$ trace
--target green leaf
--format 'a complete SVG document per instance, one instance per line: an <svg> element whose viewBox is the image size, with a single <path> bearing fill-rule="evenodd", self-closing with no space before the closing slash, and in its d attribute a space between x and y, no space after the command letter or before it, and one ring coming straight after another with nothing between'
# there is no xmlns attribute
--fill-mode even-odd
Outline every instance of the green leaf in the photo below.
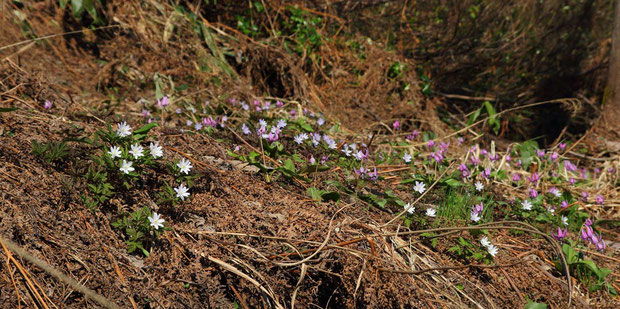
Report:
<svg viewBox="0 0 620 309"><path fill-rule="evenodd" d="M331 191L333 192L326 192L322 194L321 195L322 200L327 202L328 201L332 201L337 202L340 198L341 197L339 193L335 191Z"/></svg>
<svg viewBox="0 0 620 309"><path fill-rule="evenodd" d="M157 124L158 123L152 122L148 124L147 124L140 128L134 131L134 134L146 134L153 128L157 126Z"/></svg>
<svg viewBox="0 0 620 309"><path fill-rule="evenodd" d="M13 107L11 108L0 108L0 113L9 112L11 112L17 110L19 109L17 107Z"/></svg>
<svg viewBox="0 0 620 309"><path fill-rule="evenodd" d="M444 181L448 186L455 188L463 185L463 183L453 178L449 178Z"/></svg>
<svg viewBox="0 0 620 309"><path fill-rule="evenodd" d="M545 309L547 308L547 304L542 303L530 302L524 306L524 309Z"/></svg>
<svg viewBox="0 0 620 309"><path fill-rule="evenodd" d="M479 116L482 110L482 106L481 108L477 109L470 117L467 123L467 126L469 126L473 124Z"/></svg>
<svg viewBox="0 0 620 309"><path fill-rule="evenodd" d="M308 195L314 200L317 201L321 201L322 197L321 196L324 191L318 189L314 187L309 187L307 190Z"/></svg>
<svg viewBox="0 0 620 309"><path fill-rule="evenodd" d="M488 122L491 127L496 135L499 133L499 129L501 128L501 125L499 121L496 116L496 112L494 108L490 103L489 101L485 101L483 104L489 116Z"/></svg>

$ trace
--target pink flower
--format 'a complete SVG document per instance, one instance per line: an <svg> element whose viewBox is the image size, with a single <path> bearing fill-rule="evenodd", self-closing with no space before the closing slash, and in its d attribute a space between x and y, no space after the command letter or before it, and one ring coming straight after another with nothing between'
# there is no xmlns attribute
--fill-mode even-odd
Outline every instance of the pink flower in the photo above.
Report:
<svg viewBox="0 0 620 309"><path fill-rule="evenodd" d="M576 166L569 161L567 160L566 159L563 163L565 169L570 172L574 171L578 168Z"/></svg>
<svg viewBox="0 0 620 309"><path fill-rule="evenodd" d="M399 130L401 125L400 124L400 123L397 119L393 124L393 129L395 130Z"/></svg>
<svg viewBox="0 0 620 309"><path fill-rule="evenodd" d="M512 175L512 178L513 182L519 182L520 180L520 176L521 178L520 174L515 173L515 174Z"/></svg>
<svg viewBox="0 0 620 309"><path fill-rule="evenodd" d="M564 209L568 207L569 205L570 204L566 201L562 201L561 204L561 208Z"/></svg>
<svg viewBox="0 0 620 309"><path fill-rule="evenodd" d="M169 105L169 101L167 97L168 96L163 96L162 98L157 100L157 106L160 108L164 108Z"/></svg>
<svg viewBox="0 0 620 309"><path fill-rule="evenodd" d="M567 229L564 229L564 230L559 227L558 228L557 234L553 235L555 234L551 233L551 236L557 240L560 241L567 236Z"/></svg>
<svg viewBox="0 0 620 309"><path fill-rule="evenodd" d="M283 106L283 102L282 102L278 100L276 103L276 107L279 108L281 108Z"/></svg>
<svg viewBox="0 0 620 309"><path fill-rule="evenodd" d="M595 199L596 203L600 205L603 205L604 201L604 197L601 195L597 195Z"/></svg>
<svg viewBox="0 0 620 309"><path fill-rule="evenodd" d="M544 158L545 154L545 150L536 150L536 152L537 156L541 159Z"/></svg>
<svg viewBox="0 0 620 309"><path fill-rule="evenodd" d="M533 199L537 197L538 196L538 192L535 189L531 188L529 190L529 196Z"/></svg>
<svg viewBox="0 0 620 309"><path fill-rule="evenodd" d="M528 178L528 180L532 183L537 183L540 178L538 174L536 173L538 172L534 172L531 177Z"/></svg>
<svg viewBox="0 0 620 309"><path fill-rule="evenodd" d="M564 151L566 147L566 143L562 142L564 143L560 143L559 146L560 150L563 151Z"/></svg>
<svg viewBox="0 0 620 309"><path fill-rule="evenodd" d="M49 110L49 108L50 110L52 106L52 102L48 100L47 99L44 103L44 108Z"/></svg>

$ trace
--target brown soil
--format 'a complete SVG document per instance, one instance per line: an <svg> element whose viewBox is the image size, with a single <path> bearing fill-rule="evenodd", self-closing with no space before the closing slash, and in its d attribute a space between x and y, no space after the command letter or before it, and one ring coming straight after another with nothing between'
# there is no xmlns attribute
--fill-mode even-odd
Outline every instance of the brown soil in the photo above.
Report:
<svg viewBox="0 0 620 309"><path fill-rule="evenodd" d="M372 123L390 124L394 120L419 115L424 125L442 132L433 108L438 102L424 102L414 82L410 91L403 93L382 73L398 58L378 48L367 45L368 62L343 57L338 71L324 83L311 83L293 58L280 57L282 52L249 45L240 49L257 57L238 68L239 80L220 72L198 72L191 57L205 48L181 46L182 36L165 44L153 35L155 28L164 26L128 13L141 10L134 3L117 2L107 9L126 12L131 27L57 37L0 51L0 107L19 106L20 110L0 115L0 234L123 308L231 308L236 304L246 308L290 306L293 301L300 308L448 308L459 307L520 308L529 300L548 303L553 309L566 307L566 282L550 265L551 249L543 240L500 232L493 237L508 248L497 260L498 264L520 263L517 267L449 270L414 275L393 273L381 269L418 269L466 264L450 254L442 243L436 249L425 242L394 249L417 239L413 237L371 237L353 244L326 248L299 265L284 265L301 259L280 257L270 260L263 258L305 249L317 249L324 240L331 246L367 235L396 231L397 226L380 227L400 209L379 210L357 201L349 204L316 203L308 199L304 188L293 182L267 183L262 175L233 168L224 152L233 145L209 137L181 135L177 130L156 128L155 132L170 157L181 158L172 147L213 168L200 168L192 200L174 208L158 208L148 188L137 188L111 201L109 209L93 212L87 210L78 196L85 186L74 176L82 170L77 161L85 158L86 146L70 142L70 159L50 164L31 154L30 140L51 141L94 131L104 126L102 122L136 118L140 111L139 97L153 97L152 74L158 71L176 77L193 76L196 88L187 90L187 95L203 90L212 98L227 96L249 99L266 94L308 99L304 106L320 109L352 131L371 128ZM163 214L173 231L167 232L148 257L127 253L123 234L109 225L121 214L147 204ZM20 261L54 305L66 308L97 307L95 303L26 261ZM54 5L41 3L18 10L25 12L36 35L76 30L69 17ZM3 307L36 306L24 280L13 265L1 264L0 303ZM573 297L573 307L615 308L619 302L603 294L589 295L579 286ZM0 13L0 47L24 39L14 18ZM52 99L55 107L49 112L42 108L43 100ZM277 82L259 83L269 74L279 76ZM7 12L17 9L6 2L0 4L0 11ZM222 261L244 274L240 276L218 261ZM355 77L347 73L354 69L365 73ZM117 101L108 99L111 93L124 99ZM263 293L247 277L259 283ZM352 79L360 84L350 88Z"/></svg>

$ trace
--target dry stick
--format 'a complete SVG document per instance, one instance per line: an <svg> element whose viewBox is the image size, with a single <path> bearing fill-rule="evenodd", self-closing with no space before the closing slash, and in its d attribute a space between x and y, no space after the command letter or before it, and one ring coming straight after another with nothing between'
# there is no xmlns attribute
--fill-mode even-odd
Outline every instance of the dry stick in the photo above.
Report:
<svg viewBox="0 0 620 309"><path fill-rule="evenodd" d="M523 263L520 261L512 264L498 265L487 265L481 264L483 265L476 264L460 265L437 267L424 269L416 271L403 270L380 268L378 268L379 271L396 273L403 274L409 274L416 275L424 273L433 271L450 270L455 270L467 268L497 268L510 267Z"/></svg>
<svg viewBox="0 0 620 309"><path fill-rule="evenodd" d="M499 115L521 109L525 109L531 107L547 104L558 103L563 103L567 100L576 100L574 99L557 99L553 100L533 103L504 110L497 113L493 117L498 117ZM485 118L476 122L472 123L472 124L452 133L438 138L432 139L436 141L446 139L459 134L468 130L473 127L486 121L492 117L485 117ZM395 148L406 148L422 146L427 143L419 143L417 144L402 146L392 146Z"/></svg>
<svg viewBox="0 0 620 309"><path fill-rule="evenodd" d="M95 301L105 308L111 308L115 309L119 308L116 304L92 290L79 283L74 279L57 270L42 260L30 254L14 243L0 236L0 242L21 257L27 260L40 268L49 274L55 277L59 280L67 284L75 290L83 294L87 297Z"/></svg>
<svg viewBox="0 0 620 309"><path fill-rule="evenodd" d="M259 282L248 275L242 272L238 269L231 265L221 260L211 256L206 257L211 261L223 267L227 270L247 280L257 287L258 289L266 295L270 296L274 302L276 308L280 308L285 309L277 300L273 294L269 291Z"/></svg>
<svg viewBox="0 0 620 309"><path fill-rule="evenodd" d="M26 286L29 292L34 303L37 304L37 303L45 309L49 309L46 303L43 299L35 286L30 278L30 274L10 253L3 242L1 240L0 243L7 256L7 260L10 260L17 268L24 278L26 282ZM37 285L43 294L45 295L39 285Z"/></svg>
<svg viewBox="0 0 620 309"><path fill-rule="evenodd" d="M70 35L72 34L81 33L85 31L87 31L87 29L82 29L84 30L79 30L67 32L48 35L31 39L18 42L0 47L0 51L11 47L17 46L31 42L50 38L58 36ZM104 26L91 29L88 29L88 31L93 31L106 29L111 28L116 28L121 26L119 25L110 25L108 26Z"/></svg>
<svg viewBox="0 0 620 309"><path fill-rule="evenodd" d="M430 187L413 202L410 206L413 206L423 198L442 178L445 174L449 171L456 161L453 161L444 171L435 181ZM385 227L389 225L399 218L408 211L408 209L404 209L403 211L389 221L383 225L378 228L381 228Z"/></svg>

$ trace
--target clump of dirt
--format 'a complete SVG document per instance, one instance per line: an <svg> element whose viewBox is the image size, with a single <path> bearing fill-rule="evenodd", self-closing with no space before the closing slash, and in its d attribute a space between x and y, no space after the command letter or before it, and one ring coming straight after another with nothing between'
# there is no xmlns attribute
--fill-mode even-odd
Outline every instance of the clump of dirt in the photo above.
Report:
<svg viewBox="0 0 620 309"><path fill-rule="evenodd" d="M549 251L542 241L526 244L531 239L499 233L497 238L514 246L513 254L534 255L518 267L439 270L412 275L394 272L399 269L419 270L450 265L463 266L462 261L450 255L444 246L434 247L416 237L379 236L405 227L383 226L402 209L377 209L357 200L349 204L319 203L309 199L304 187L293 182L267 182L263 175L234 168L224 151L241 142L225 134L215 137L180 134L179 128L157 128L152 130L170 158L181 158L176 149L205 164L196 167L199 175L190 201L176 207L158 207L154 195L147 189L132 190L126 199L116 198L108 209L88 211L79 196L85 185L80 182L78 160L87 160L89 147L69 141L69 156L51 164L31 154L30 140L48 141L87 135L111 122L126 118L134 126L141 110L140 97L153 97L155 73L165 75L176 83L189 85L188 89L178 91L185 96L210 99L286 97L304 107L319 108L351 131L369 129L372 122L388 124L393 120L423 114L422 121L407 123L406 127L432 126L436 119L432 102L423 99L412 62L382 49L377 43L358 42L358 53L349 53L349 47L340 43L324 47L331 69L318 71L298 63L299 57L270 46L254 45L241 34L233 41L226 28L210 28L215 43L205 43L204 28L198 38L188 17L174 15L175 8L164 2L159 5L106 1L109 22L117 27L82 37L60 36L32 44L0 51L3 61L0 67L0 103L21 108L11 113L0 113L0 187L0 233L38 257L122 307L215 307L289 307L293 302L299 307L370 308L415 308L443 306L521 307L526 297L561 308L566 302L565 283L551 270L529 250ZM127 253L124 234L110 225L122 215L146 204L163 215L173 230L165 233L147 257ZM20 21L6 15L0 16L0 46L21 40L20 27L26 20L35 34L80 29L63 10L48 2L19 8L3 2L1 11L18 10L27 17ZM38 282L53 303L69 307L93 307L94 303L36 267L24 262L32 278ZM0 302L35 306L21 277L10 278L14 268L3 267ZM241 62L213 51L213 47L239 54ZM51 98L53 109L44 110L42 103ZM84 49L83 39L97 47ZM588 306L579 298L577 307ZM171 27L178 30L164 37ZM390 186L388 180L377 185Z"/></svg>

